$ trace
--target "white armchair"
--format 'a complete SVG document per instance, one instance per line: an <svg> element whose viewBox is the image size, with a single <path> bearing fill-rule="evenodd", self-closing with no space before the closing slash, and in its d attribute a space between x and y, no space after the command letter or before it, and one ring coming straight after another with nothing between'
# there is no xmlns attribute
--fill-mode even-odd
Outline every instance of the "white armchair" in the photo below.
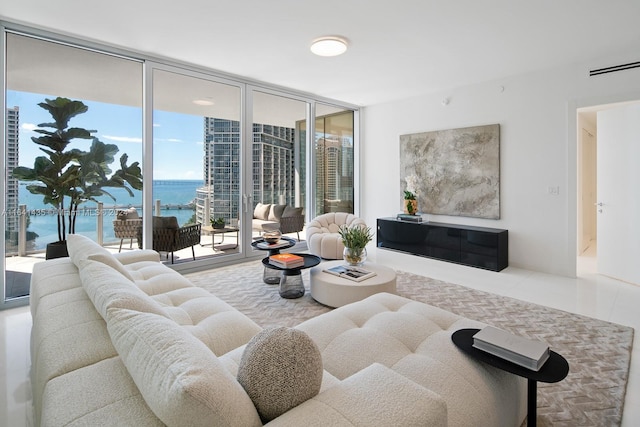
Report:
<svg viewBox="0 0 640 427"><path fill-rule="evenodd" d="M308 225L306 233L309 252L324 259L342 259L343 255L344 247L342 240L338 232L341 226L345 225L350 227L354 225L361 224L366 226L364 220L352 214L343 212L333 212L320 215L312 220Z"/></svg>

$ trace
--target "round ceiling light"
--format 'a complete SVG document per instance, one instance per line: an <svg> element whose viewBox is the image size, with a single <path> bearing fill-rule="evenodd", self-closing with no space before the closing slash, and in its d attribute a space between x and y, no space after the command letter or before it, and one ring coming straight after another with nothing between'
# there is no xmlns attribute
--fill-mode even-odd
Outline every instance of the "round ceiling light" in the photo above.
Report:
<svg viewBox="0 0 640 427"><path fill-rule="evenodd" d="M210 100L204 99L197 99L192 101L194 104L202 106L209 106L214 105L214 102Z"/></svg>
<svg viewBox="0 0 640 427"><path fill-rule="evenodd" d="M343 54L347 49L347 41L339 37L331 37L324 37L314 40L310 48L313 53L319 56L337 56Z"/></svg>

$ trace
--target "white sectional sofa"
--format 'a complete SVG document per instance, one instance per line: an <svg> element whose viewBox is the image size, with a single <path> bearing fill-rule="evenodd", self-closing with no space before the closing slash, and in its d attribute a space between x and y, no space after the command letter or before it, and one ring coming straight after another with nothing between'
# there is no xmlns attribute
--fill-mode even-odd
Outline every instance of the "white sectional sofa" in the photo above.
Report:
<svg viewBox="0 0 640 427"><path fill-rule="evenodd" d="M68 242L70 258L50 260L35 265L32 278L31 301L33 324L31 345L34 416L35 426L258 426L263 424L251 398L237 379L245 346L262 329L243 314L160 263L157 252L141 250L113 255L85 237L70 235ZM320 393L269 421L269 426L520 426L526 414L524 380L469 359L452 344L450 336L456 329L483 325L427 305L390 294L379 294L302 323L296 328L311 337L322 357L323 369Z"/></svg>

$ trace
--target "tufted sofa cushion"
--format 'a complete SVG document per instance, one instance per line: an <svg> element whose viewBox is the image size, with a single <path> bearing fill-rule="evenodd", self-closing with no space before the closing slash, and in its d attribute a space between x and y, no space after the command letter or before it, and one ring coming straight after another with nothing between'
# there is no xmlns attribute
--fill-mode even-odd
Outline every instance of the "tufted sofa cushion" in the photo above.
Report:
<svg viewBox="0 0 640 427"><path fill-rule="evenodd" d="M271 327L260 332L247 343L238 368L237 378L253 402L263 422L270 421L319 393L323 376L323 371L321 355L315 343L302 331L285 327Z"/></svg>
<svg viewBox="0 0 640 427"><path fill-rule="evenodd" d="M463 328L483 328L483 324L428 305L392 294L379 293L360 302L336 309L320 317L313 318L297 326L312 338L321 351L325 369L341 381L372 364L379 363L387 367L442 396L447 403L449 425L472 425L476 426L519 425L526 412L526 380L468 358L452 343L451 336L454 331Z"/></svg>
<svg viewBox="0 0 640 427"><path fill-rule="evenodd" d="M284 427L297 426L314 427L337 426L362 426L447 427L447 405L442 397L384 366L376 363L366 368L289 411L268 424L269 427Z"/></svg>
<svg viewBox="0 0 640 427"><path fill-rule="evenodd" d="M168 317L202 342L216 355L220 356L246 343L257 333L261 330L259 326L243 314L219 298L200 288L192 286L192 287L178 289L151 297L160 304Z"/></svg>
<svg viewBox="0 0 640 427"><path fill-rule="evenodd" d="M339 212L323 214L315 218L308 224L306 232L309 252L325 259L342 259L343 255L344 246L338 231L341 226L351 226L359 224L366 225L363 219L349 213Z"/></svg>

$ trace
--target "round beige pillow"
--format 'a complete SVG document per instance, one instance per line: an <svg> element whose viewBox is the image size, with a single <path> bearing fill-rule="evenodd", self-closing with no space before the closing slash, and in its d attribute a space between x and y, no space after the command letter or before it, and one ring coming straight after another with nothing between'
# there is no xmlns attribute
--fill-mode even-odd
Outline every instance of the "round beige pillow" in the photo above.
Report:
<svg viewBox="0 0 640 427"><path fill-rule="evenodd" d="M240 361L237 378L253 402L263 422L268 422L319 393L323 374L322 358L319 349L307 334L299 330L286 327L271 327L263 330L251 339L247 344Z"/></svg>

